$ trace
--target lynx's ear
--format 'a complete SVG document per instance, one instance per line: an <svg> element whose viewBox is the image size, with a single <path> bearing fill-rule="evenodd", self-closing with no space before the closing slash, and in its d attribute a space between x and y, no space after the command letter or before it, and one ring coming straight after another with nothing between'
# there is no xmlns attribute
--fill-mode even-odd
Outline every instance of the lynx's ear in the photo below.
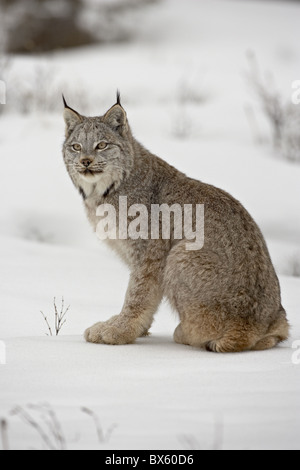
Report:
<svg viewBox="0 0 300 470"><path fill-rule="evenodd" d="M103 122L104 122L115 131L119 133L120 135L124 136L126 132L128 129L128 124L127 117L126 113L124 109L121 105L120 98L120 94L121 93L117 92L117 103L111 108L107 111L103 118Z"/></svg>
<svg viewBox="0 0 300 470"><path fill-rule="evenodd" d="M65 99L63 95L63 102L65 107L63 116L65 121L66 126L66 130L65 131L66 137L69 137L72 132L77 124L81 123L83 121L83 117L78 113L67 105L67 104Z"/></svg>

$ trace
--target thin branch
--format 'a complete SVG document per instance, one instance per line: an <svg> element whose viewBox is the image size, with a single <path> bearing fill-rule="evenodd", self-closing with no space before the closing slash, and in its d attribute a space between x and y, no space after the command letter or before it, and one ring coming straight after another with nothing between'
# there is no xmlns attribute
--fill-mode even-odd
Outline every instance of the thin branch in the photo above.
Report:
<svg viewBox="0 0 300 470"><path fill-rule="evenodd" d="M8 429L8 424L6 420L1 418L0 423L1 440L2 444L2 450L9 450L8 438L7 427Z"/></svg>
<svg viewBox="0 0 300 470"><path fill-rule="evenodd" d="M70 306L69 305L65 311L64 308L64 299L62 296L62 304L60 314L58 314L57 309L55 304L55 310L56 314L55 319L56 317L56 335L58 335L62 327L66 322L65 316L69 310ZM55 303L55 298L54 301Z"/></svg>
<svg viewBox="0 0 300 470"><path fill-rule="evenodd" d="M18 415L23 421L34 429L39 435L46 446L48 450L65 450L66 446L65 439L63 435L61 426L54 412L50 406L46 404L44 405L34 405L30 404L26 406L31 410L35 411L40 414L37 419L24 408L19 406L12 410L11 415Z"/></svg>
<svg viewBox="0 0 300 470"><path fill-rule="evenodd" d="M53 336L52 330L48 322L47 318L41 310L40 312L42 315L47 325L50 336ZM46 334L48 336L49 336L47 332Z"/></svg>
<svg viewBox="0 0 300 470"><path fill-rule="evenodd" d="M81 411L92 417L93 420L95 425L97 434L98 440L101 444L103 443L107 443L110 439L112 433L117 426L116 424L111 425L105 433L100 423L98 415L92 410L86 407L81 407Z"/></svg>
<svg viewBox="0 0 300 470"><path fill-rule="evenodd" d="M10 413L13 415L17 415L27 424L34 428L35 430L40 436L43 441L46 445L49 450L56 450L44 429L43 428L25 409L20 406L18 406Z"/></svg>
<svg viewBox="0 0 300 470"><path fill-rule="evenodd" d="M50 432L50 435L52 435L56 444L55 445L56 450L63 450L66 448L65 441L62 430L61 426L54 411L48 404L40 405L33 405L31 404L27 407L41 413L41 418Z"/></svg>
<svg viewBox="0 0 300 470"><path fill-rule="evenodd" d="M54 297L53 305L54 307L54 327L55 335L58 336L63 326L66 322L66 318L65 318L70 308L70 306L68 306L65 310L64 302L64 298L62 297L61 305L61 309L59 313L56 303L56 298ZM53 331L51 327L45 314L41 311L40 311L46 323L50 336L53 336Z"/></svg>

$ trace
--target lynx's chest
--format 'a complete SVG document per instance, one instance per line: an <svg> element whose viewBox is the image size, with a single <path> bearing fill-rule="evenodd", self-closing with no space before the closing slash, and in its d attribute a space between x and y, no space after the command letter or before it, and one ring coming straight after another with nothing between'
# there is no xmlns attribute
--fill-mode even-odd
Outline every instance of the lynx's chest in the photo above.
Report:
<svg viewBox="0 0 300 470"><path fill-rule="evenodd" d="M103 195L107 191L111 184L111 178L108 179L103 177L99 180L91 181L91 182L81 179L78 183L78 187L79 191L83 198L86 211L89 220L95 231L99 221L99 217L97 217L97 210L98 206L102 203Z"/></svg>
<svg viewBox="0 0 300 470"><path fill-rule="evenodd" d="M118 210L114 205L105 200L99 193L95 187L92 192L90 188L82 188L83 192L89 190L91 193L84 192L83 196L86 213L89 221L99 239L107 244L112 250L116 252L123 261L130 267L134 267L136 257L138 250L134 243L131 240L119 238L119 219L116 215L115 219L112 223L112 228L116 227L116 237L112 233L106 238L100 235L99 226L102 218L100 214L104 213L106 209L110 209L114 213L118 214Z"/></svg>

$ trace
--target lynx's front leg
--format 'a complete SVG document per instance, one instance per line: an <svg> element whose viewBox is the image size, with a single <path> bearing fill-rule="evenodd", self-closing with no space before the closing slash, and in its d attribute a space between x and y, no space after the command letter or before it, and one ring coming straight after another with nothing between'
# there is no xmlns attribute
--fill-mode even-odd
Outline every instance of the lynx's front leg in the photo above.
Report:
<svg viewBox="0 0 300 470"><path fill-rule="evenodd" d="M121 313L105 322L101 322L97 323L85 331L85 338L87 342L110 344L118 345L132 343L138 337L146 334L151 326L154 315L162 299L161 277L157 271L152 272L149 266L137 270L131 274L123 308Z"/></svg>

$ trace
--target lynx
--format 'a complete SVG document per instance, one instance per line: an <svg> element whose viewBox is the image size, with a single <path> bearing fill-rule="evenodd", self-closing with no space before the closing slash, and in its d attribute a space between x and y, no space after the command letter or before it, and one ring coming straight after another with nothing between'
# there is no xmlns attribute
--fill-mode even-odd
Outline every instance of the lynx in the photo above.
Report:
<svg viewBox="0 0 300 470"><path fill-rule="evenodd" d="M228 193L211 185L190 178L148 151L134 138L118 92L117 101L102 117L85 117L69 107L64 99L64 117L66 130L63 154L66 167L70 177L83 199L88 218L96 232L98 222L97 209L101 204L110 204L118 212L120 197L127 197L128 205L137 204L145 206L150 214L152 204L204 205L204 243L200 250L187 250L187 239L177 240L174 236L174 221L169 239L159 238L137 239L118 237L104 241L115 251L130 268L129 284L121 313L106 321L97 323L86 330L84 335L87 342L116 345L132 343L139 337L148 334L155 313L164 297L178 313L180 321L174 333L175 342L216 352L236 352L268 349L287 339L289 327L285 311L281 304L280 286L261 231L244 207Z"/></svg>

